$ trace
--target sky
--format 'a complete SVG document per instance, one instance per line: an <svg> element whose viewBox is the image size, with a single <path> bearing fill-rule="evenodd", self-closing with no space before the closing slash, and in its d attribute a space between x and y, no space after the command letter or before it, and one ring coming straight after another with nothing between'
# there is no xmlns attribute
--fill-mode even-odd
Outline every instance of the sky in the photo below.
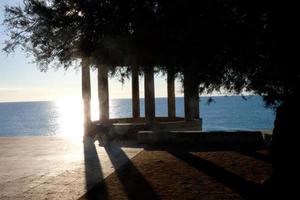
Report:
<svg viewBox="0 0 300 200"><path fill-rule="evenodd" d="M70 69L66 71L62 69L55 70L51 69L46 72L40 72L38 66L32 63L33 57L19 49L15 53L7 55L2 49L4 46L4 41L8 39L6 28L2 23L4 18L4 5L19 5L23 0L0 0L0 19L1 23L0 28L0 90L0 102L31 101L42 101L57 100L70 97L81 98L81 73L80 69ZM109 88L110 98L131 98L131 81L127 80L123 85L117 78L111 78L109 81ZM164 77L160 74L155 75L155 97L165 97L167 93L166 77ZM91 72L92 94L92 98L97 98L97 91L96 72ZM175 84L176 96L182 96L181 83L177 80ZM140 77L140 96L144 97L143 81L143 77Z"/></svg>

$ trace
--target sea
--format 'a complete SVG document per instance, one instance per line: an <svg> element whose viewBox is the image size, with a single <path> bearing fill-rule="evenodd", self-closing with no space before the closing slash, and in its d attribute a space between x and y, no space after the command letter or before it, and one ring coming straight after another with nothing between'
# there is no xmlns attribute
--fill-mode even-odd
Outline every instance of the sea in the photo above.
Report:
<svg viewBox="0 0 300 200"><path fill-rule="evenodd" d="M25 102L16 102L0 103L0 136L10 137L11 136L59 136L78 137L82 136L83 130L82 124L83 114L81 101L77 99L66 99L61 101ZM275 114L274 110L265 107L265 104L260 96L247 96L245 99L240 96L215 96L211 102L209 97L200 97L200 115L203 120L203 131L212 131L263 130L269 130L273 129ZM131 107L131 99L110 99L110 118L132 117ZM167 98L155 98L156 116L167 116ZM181 96L176 99L176 116L184 117L184 100ZM97 106L97 102L92 102L92 120L96 120L99 115L99 110ZM141 116L144 116L144 99L140 98Z"/></svg>

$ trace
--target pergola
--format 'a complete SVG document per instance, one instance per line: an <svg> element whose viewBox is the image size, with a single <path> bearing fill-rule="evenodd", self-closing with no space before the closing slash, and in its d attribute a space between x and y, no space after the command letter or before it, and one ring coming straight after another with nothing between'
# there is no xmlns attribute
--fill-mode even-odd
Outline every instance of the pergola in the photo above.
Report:
<svg viewBox="0 0 300 200"><path fill-rule="evenodd" d="M99 121L95 122L91 122L91 104L90 106L91 96L90 69L90 63L88 58L82 60L82 93L84 112L84 132L85 136L89 135L90 130L92 125L110 125L117 124L120 126L125 123L127 127L130 126L136 126L137 123L147 125L139 127L139 130L143 130L153 126L151 125L156 125L156 129L173 130L202 130L202 121L199 116L199 97L198 90L190 90L191 83L188 77L184 77L184 104L185 114L184 118L180 117L176 117L175 81L175 76L171 73L167 73L167 89L168 117L156 117L155 112L155 96L154 75L154 71L153 67L143 71L144 75L144 84L145 114L145 118L140 117L140 103L139 80L139 72L137 68L131 68L132 94L132 118L127 118L111 119L109 116L109 108L108 69L107 65L98 65L98 95L100 112L99 113Z"/></svg>

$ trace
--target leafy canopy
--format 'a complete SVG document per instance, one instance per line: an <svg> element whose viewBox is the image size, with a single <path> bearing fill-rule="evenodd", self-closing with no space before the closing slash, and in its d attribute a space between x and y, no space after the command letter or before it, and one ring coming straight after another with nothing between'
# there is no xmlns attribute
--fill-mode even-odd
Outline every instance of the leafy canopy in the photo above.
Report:
<svg viewBox="0 0 300 200"><path fill-rule="evenodd" d="M24 0L24 6L14 6L6 7L6 18L4 22L10 31L10 39L6 44L5 51L12 52L17 46L21 46L28 52L32 53L42 70L47 70L50 63L56 62L60 66L69 67L73 61L79 58L89 57L94 65L103 64L110 65L112 70L119 66L126 66L146 68L156 66L158 70L168 71L172 73L184 73L200 88L200 92L211 92L222 88L239 93L244 90L254 92L264 96L267 103L272 104L282 100L298 91L299 79L299 68L295 69L285 63L280 57L288 58L282 49L286 49L281 41L280 33L284 23L280 23L282 5L277 5L271 1L205 0L201 1L195 0L146 0L142 1L134 0ZM131 70L126 70L123 74L127 74Z"/></svg>

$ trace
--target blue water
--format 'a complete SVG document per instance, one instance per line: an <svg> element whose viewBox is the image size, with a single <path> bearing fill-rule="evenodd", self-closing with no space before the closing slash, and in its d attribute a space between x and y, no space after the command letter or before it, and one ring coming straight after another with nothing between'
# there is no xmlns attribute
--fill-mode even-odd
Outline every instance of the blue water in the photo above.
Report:
<svg viewBox="0 0 300 200"><path fill-rule="evenodd" d="M54 102L20 102L16 103L0 103L0 136L27 136L73 134L77 134L82 132L82 105L71 102L66 102L61 104ZM208 97L201 97L200 106L200 115L203 120L203 131L224 130L264 130L273 128L274 117L274 111L270 109L265 108L261 97L256 96L248 97L248 101L238 96L231 96L227 97L214 97L214 102L208 105L207 103ZM123 117L131 117L131 99L114 99L110 101L110 118ZM167 116L167 98L156 98L156 116ZM176 112L177 116L184 116L183 102L183 98L176 98ZM141 98L141 116L144 116L144 100ZM98 116L97 112L93 112L95 116Z"/></svg>

